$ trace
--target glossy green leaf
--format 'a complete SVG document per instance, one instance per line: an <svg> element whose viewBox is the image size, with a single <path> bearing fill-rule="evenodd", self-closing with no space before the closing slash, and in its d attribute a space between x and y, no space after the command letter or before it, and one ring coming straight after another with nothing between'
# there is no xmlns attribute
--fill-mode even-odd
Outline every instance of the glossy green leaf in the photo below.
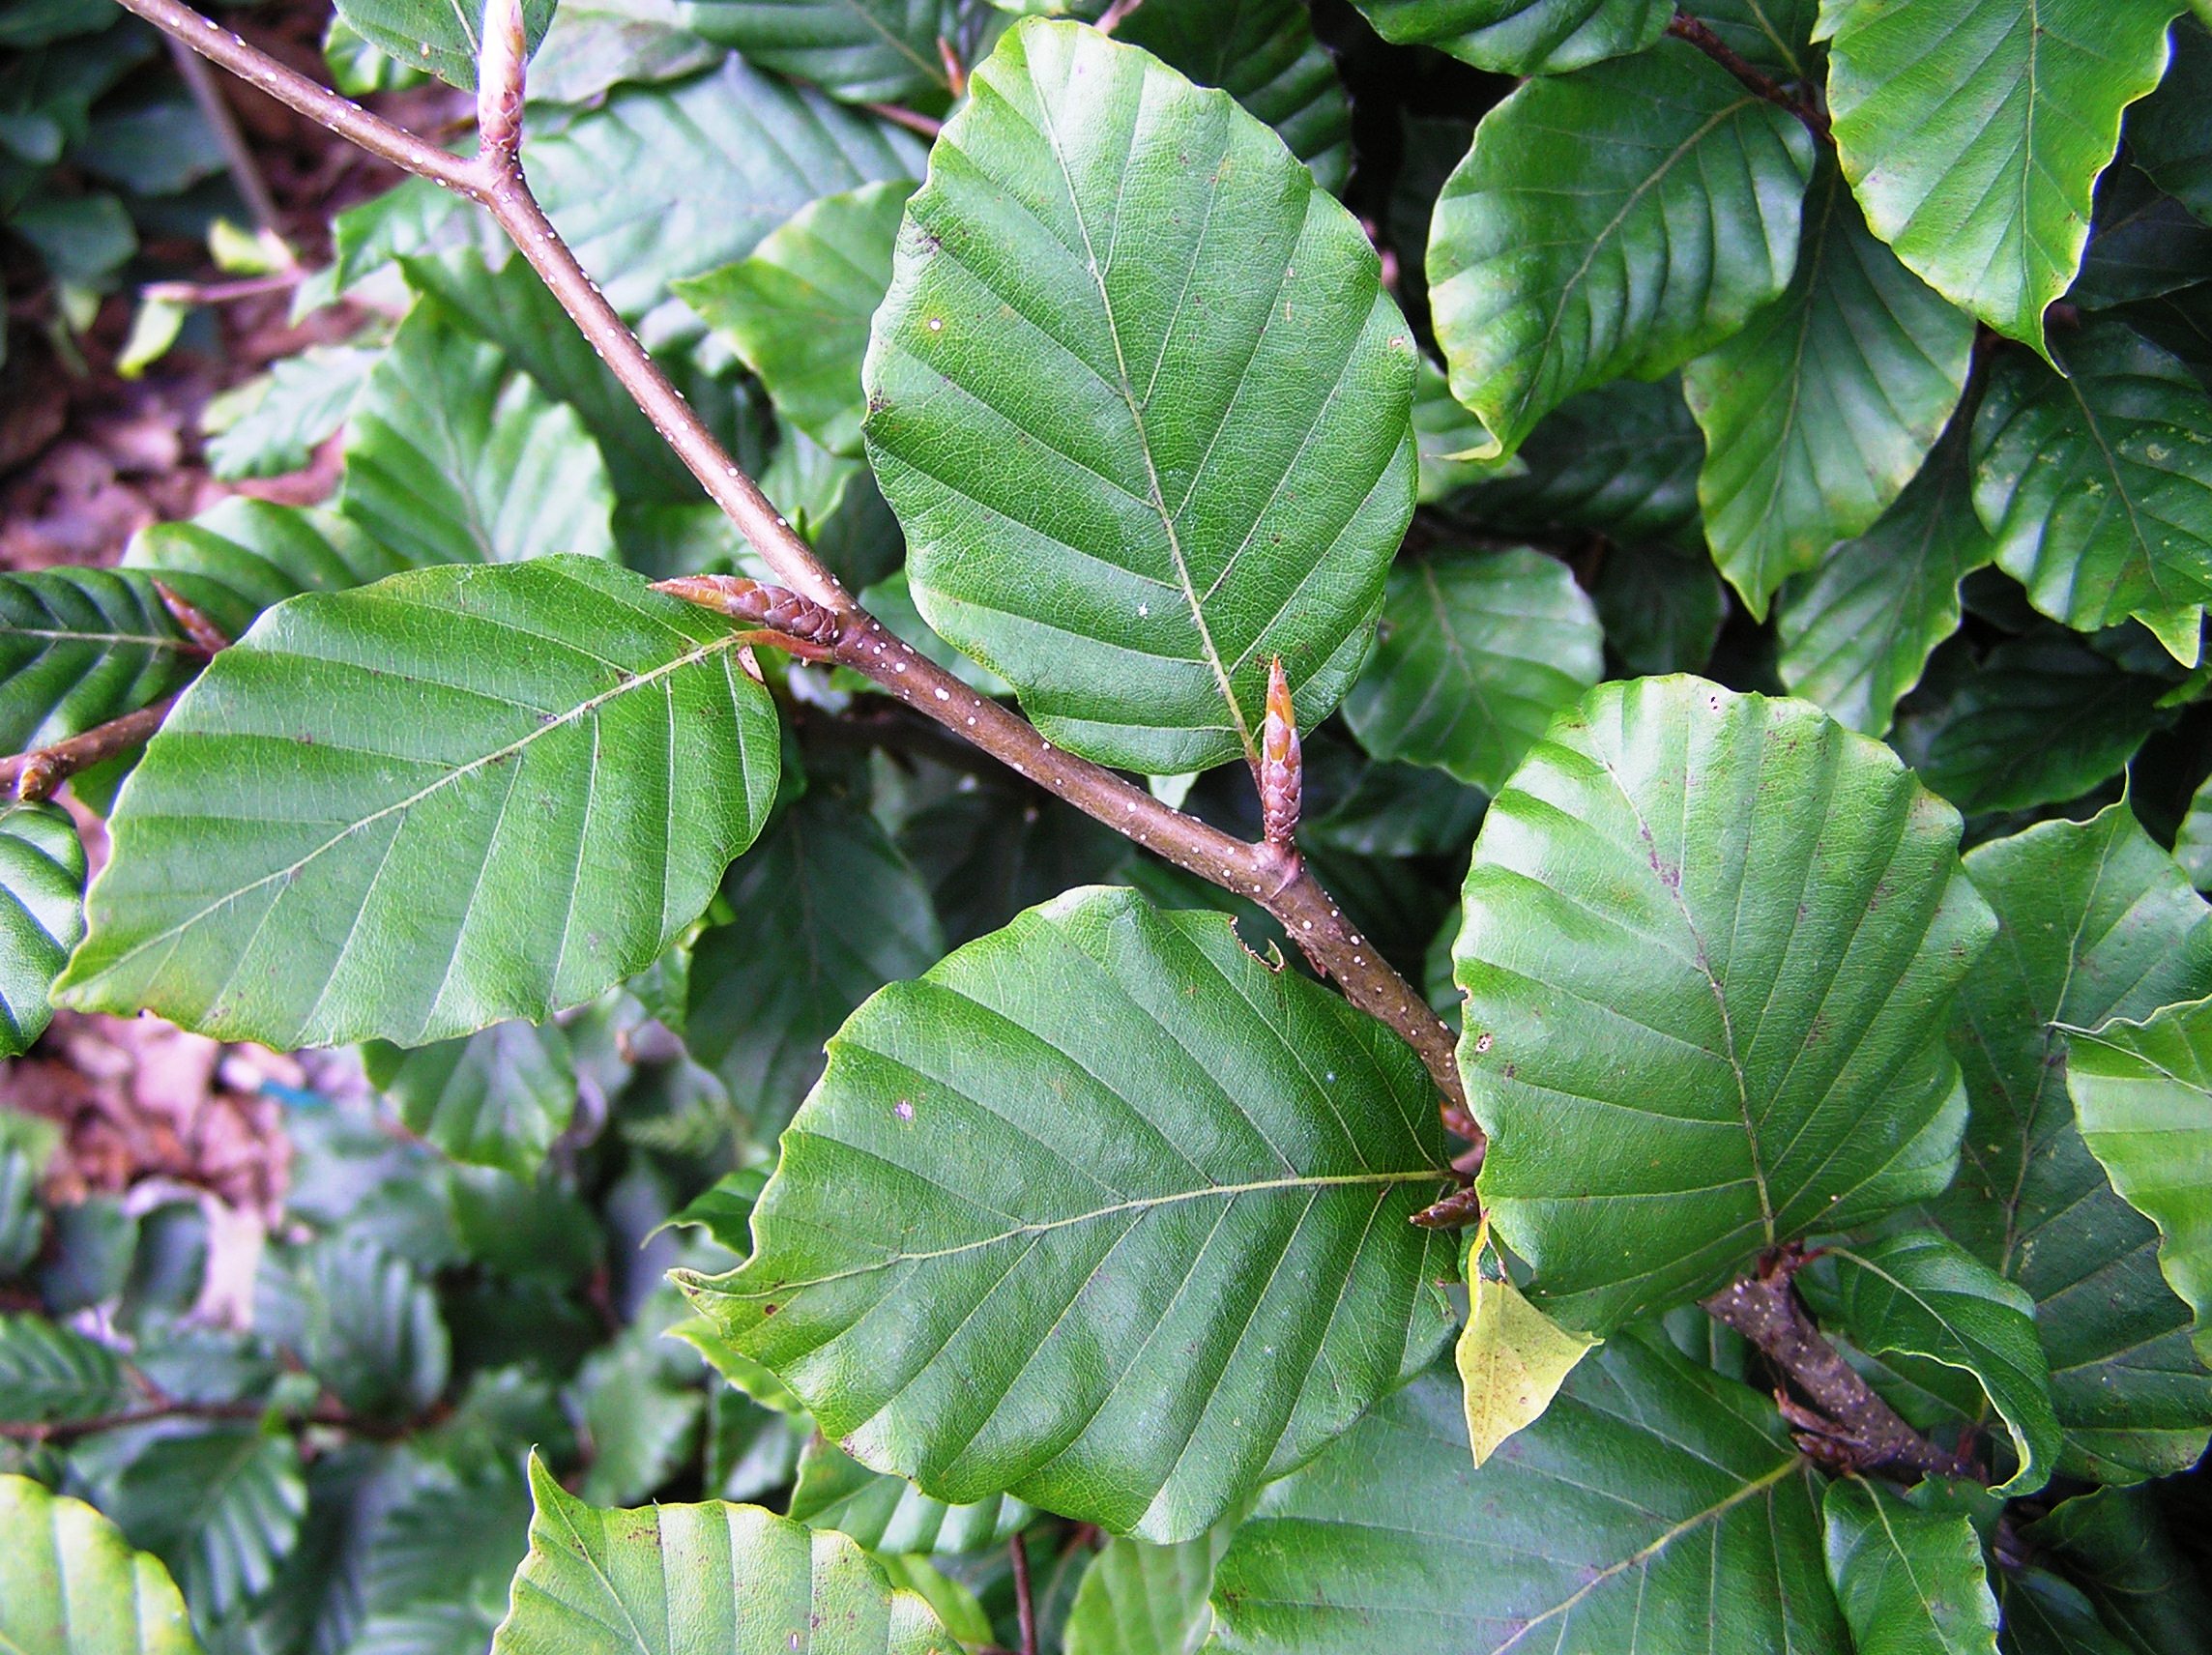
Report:
<svg viewBox="0 0 2212 1655"><path fill-rule="evenodd" d="M2095 1604L2105 1624L2123 1634L2127 1644L2141 1655L2183 1655L2201 1648L2212 1612L2201 1578L2163 1516L2153 1489L2106 1488L2058 1502L2047 1515L2025 1527L2024 1536L2043 1557L2064 1571Z"/></svg>
<svg viewBox="0 0 2212 1655"><path fill-rule="evenodd" d="M2167 1289L2156 1268L2157 1231L2115 1195L2078 1133L2065 1081L2065 1049L2056 1025L2094 1026L2110 1017L2142 1017L2163 1005L2212 991L2212 912L2121 804L2083 824L2054 821L1978 848L1965 858L1966 872L1999 917L1999 938L1960 993L1949 1036L1965 1077L1970 1111L1958 1183L1930 1208L1935 1223L2035 1299L2037 1332L2050 1360L2054 1406L2064 1436L2059 1466L2072 1475L2122 1481L2182 1469L2201 1454L2212 1420L2212 1379L2190 1352L2190 1310Z"/></svg>
<svg viewBox="0 0 2212 1655"><path fill-rule="evenodd" d="M0 804L0 1059L21 1055L44 1029L52 1016L48 994L68 956L84 935L83 897L86 858L73 823L60 806L15 802Z"/></svg>
<svg viewBox="0 0 2212 1655"><path fill-rule="evenodd" d="M1556 723L1490 807L1467 881L1455 978L1469 994L1459 1056L1472 1112L1491 1138L1478 1186L1497 1234L1535 1270L1531 1297L1562 1323L1602 1333L1627 1317L1709 1293L1762 1250L1812 1232L1848 1227L1937 1193L1951 1178L1965 1109L1956 1064L1941 1044L1940 1015L1995 926L1957 861L1959 820L1883 747L1846 731L1807 704L1733 693L1693 678L1605 683Z"/></svg>
<svg viewBox="0 0 2212 1655"><path fill-rule="evenodd" d="M577 1078L568 1039L557 1027L509 1021L465 1037L409 1050L377 1041L364 1051L367 1080L395 1106L406 1128L460 1162L501 1168L528 1179L570 1121L577 1101Z"/></svg>
<svg viewBox="0 0 2212 1655"><path fill-rule="evenodd" d="M1516 533L1592 529L1622 542L1673 541L1703 552L1696 482L1705 451L1704 439L1683 398L1678 380L1671 376L1656 385L1622 379L1570 398L1537 424L1514 456L1521 467L1479 480L1455 503L1463 515L1488 529Z"/></svg>
<svg viewBox="0 0 2212 1655"><path fill-rule="evenodd" d="M343 0L337 15L362 37L399 63L430 71L453 86L473 90L477 83L476 66L484 9L483 0ZM533 50L543 37L554 13L556 0L522 0L527 46Z"/></svg>
<svg viewBox="0 0 2212 1655"><path fill-rule="evenodd" d="M909 102L937 110L949 101L949 80L937 42L959 40L957 0L695 0L685 9L689 25L704 37L735 48L755 65L815 85L847 102Z"/></svg>
<svg viewBox="0 0 2212 1655"><path fill-rule="evenodd" d="M1341 192L1352 165L1352 125L1349 102L1329 52L1314 38L1307 8L1296 0L1151 0L1121 17L1115 38L1150 51L1198 84L1225 89L1255 116L1274 129L1294 155L1309 165L1322 189Z"/></svg>
<svg viewBox="0 0 2212 1655"><path fill-rule="evenodd" d="M2054 627L2000 643L1953 698L1918 769L1928 784L1965 812L2024 808L2076 798L2119 770L2153 729L2164 682L2118 669L2110 659Z"/></svg>
<svg viewBox="0 0 2212 1655"><path fill-rule="evenodd" d="M0 1316L0 1420L32 1423L96 1418L118 1410L128 1394L115 1355L104 1346L36 1315Z"/></svg>
<svg viewBox="0 0 2212 1655"><path fill-rule="evenodd" d="M690 1053L723 1079L734 1104L759 1121L762 1142L786 1120L822 1070L824 1044L860 1002L886 982L919 975L946 951L921 878L871 817L853 799L810 793L781 818L771 835L735 869L725 890L736 919L704 931L693 948L685 1027Z"/></svg>
<svg viewBox="0 0 2212 1655"><path fill-rule="evenodd" d="M1213 1623L1208 1599L1215 1563L1228 1539L1228 1531L1220 1528L1177 1546L1156 1546L1122 1538L1111 1540L1083 1573L1063 1634L1065 1655L1195 1655Z"/></svg>
<svg viewBox="0 0 2212 1655"><path fill-rule="evenodd" d="M1965 1515L1919 1508L1911 1496L1853 1476L1831 1483L1822 1501L1828 1572L1858 1655L1997 1655L1998 1608L1985 1571L1980 1541Z"/></svg>
<svg viewBox="0 0 2212 1655"><path fill-rule="evenodd" d="M306 467L314 448L338 430L381 351L347 345L315 346L273 363L266 374L211 401L200 421L208 437L205 449L210 473L226 480L274 477Z"/></svg>
<svg viewBox="0 0 2212 1655"><path fill-rule="evenodd" d="M710 73L672 82L619 88L602 103L524 145L529 178L552 220L614 305L654 349L697 338L705 330L694 313L667 291L672 279L699 275L747 256L766 235L810 201L873 181L919 176L926 150L912 134L754 69L733 55Z"/></svg>
<svg viewBox="0 0 2212 1655"><path fill-rule="evenodd" d="M94 568L61 567L21 574L0 574L0 749L15 753L66 739L158 700L187 681L203 658L165 611L145 576Z"/></svg>
<svg viewBox="0 0 2212 1655"><path fill-rule="evenodd" d="M1593 605L1564 563L1526 547L1402 562L1390 573L1378 649L1346 701L1346 715L1360 741L1375 757L1437 766L1470 785L1495 793L1559 710L1571 705L1603 675L1602 633Z"/></svg>
<svg viewBox="0 0 2212 1655"><path fill-rule="evenodd" d="M835 1529L872 1553L962 1553L1003 1543L1035 1515L1025 1503L1003 1495L970 1505L950 1506L922 1495L903 1478L873 1471L818 1435L810 1439L800 1460L787 1515L810 1527Z"/></svg>
<svg viewBox="0 0 2212 1655"><path fill-rule="evenodd" d="M182 1597L158 1559L131 1550L115 1525L89 1505L56 1495L27 1477L0 1474L0 1646L33 1655L201 1655Z"/></svg>
<svg viewBox="0 0 2212 1655"><path fill-rule="evenodd" d="M755 1507L712 1503L604 1512L568 1495L534 1455L529 1471L536 1509L530 1527L530 1550L514 1579L511 1609L492 1640L492 1655L787 1655L793 1639L813 1655L959 1655L959 1649L919 1596L891 1588L879 1565L842 1534L812 1530Z"/></svg>
<svg viewBox="0 0 2212 1655"><path fill-rule="evenodd" d="M1843 1651L1848 1639L1823 1576L1818 1486L1763 1396L1691 1363L1660 1340L1630 1337L1609 1343L1582 1362L1543 1418L1511 1439L1479 1470L1471 1465L1456 1388L1433 1375L1387 1399L1308 1468L1266 1491L1218 1566L1213 1596L1221 1648L1238 1655L1493 1655L1540 1647L1559 1655L1616 1655L1627 1648Z"/></svg>
<svg viewBox="0 0 2212 1655"><path fill-rule="evenodd" d="M1597 573L1592 595L1608 647L1633 675L1703 670L1711 654L1726 618L1728 599L1709 560L1700 554L1683 554L1662 544L1613 549Z"/></svg>
<svg viewBox="0 0 2212 1655"><path fill-rule="evenodd" d="M2067 1030L2067 1080L2082 1138L2121 1197L2159 1227L2159 1267L2168 1283L2197 1315L2196 1346L2200 1356L2212 1361L2212 1333L2206 1313L2212 1308L2212 1001L2198 1000L2167 1006L2139 1022L2121 1019L2103 1024L2095 1032Z"/></svg>
<svg viewBox="0 0 2212 1655"><path fill-rule="evenodd" d="M1791 693L1817 703L1848 727L1877 737L1889 731L1897 703L1918 682L1936 647L1959 628L1961 580L1994 558L1995 546L1974 510L1963 433L1938 444L1910 484L1868 532L1828 548L1811 577L1786 591L1777 609L1778 673Z"/></svg>
<svg viewBox="0 0 2212 1655"><path fill-rule="evenodd" d="M1449 1269L1449 1243L1403 1222L1444 1188L1443 1147L1426 1074L1391 1033L1314 983L1258 962L1216 914L1158 914L1128 890L1075 890L868 1001L831 1042L828 1072L782 1139L782 1160L754 1217L755 1257L732 1275L684 1283L737 1349L765 1362L804 1399L823 1430L875 1468L899 1472L946 1503L973 1503L1001 1493L1145 1538L1173 1542L1200 1534L1255 1485L1301 1463L1441 1346L1448 1329L1425 1283Z"/></svg>
<svg viewBox="0 0 2212 1655"><path fill-rule="evenodd" d="M2044 350L2044 309L2071 284L2086 241L2094 182L2115 154L2123 107L2154 87L2166 63L2166 26L2176 8L2167 0L2044 0L2030 9L2011 0L1924 0L1899 7L1877 0L1830 0L1821 31L1831 38L1827 94L1841 163L1872 227L1929 285L2002 333Z"/></svg>
<svg viewBox="0 0 2212 1655"><path fill-rule="evenodd" d="M1871 529L1913 478L1949 419L1965 384L1974 321L1927 286L1867 231L1857 206L1833 164L1822 161L1805 202L1801 244L1789 289L1716 349L1686 364L1683 389L1708 442L1699 491L1713 558L1759 620L1785 578L1813 568L1830 547Z"/></svg>
<svg viewBox="0 0 2212 1655"><path fill-rule="evenodd" d="M416 566L408 558L377 539L351 519L328 511L285 506L245 497L232 497L189 520L152 525L133 537L124 559L125 566L147 570L202 610L228 637L241 637L262 611L304 592L345 591Z"/></svg>
<svg viewBox="0 0 2212 1655"><path fill-rule="evenodd" d="M2186 666L2196 663L2194 609L2212 595L2212 470L2200 456L2212 449L2212 397L2181 363L2117 322L2093 317L2063 347L2068 378L2017 355L1997 363L1973 428L1976 508L1998 540L1998 564L2022 582L2038 610L2081 630L2110 625L2135 614L2166 639L2176 616L2189 644L2168 646Z"/></svg>
<svg viewBox="0 0 2212 1655"><path fill-rule="evenodd" d="M170 1567L198 1614L215 1621L265 1591L296 1541L307 1498L296 1446L287 1435L266 1435L250 1426L224 1427L154 1440L133 1455L116 1484L109 1510L131 1543L157 1554Z"/></svg>
<svg viewBox="0 0 2212 1655"><path fill-rule="evenodd" d="M1695 48L1670 40L1635 57L1528 83L1482 118L1471 148L1439 198L1427 258L1433 318L1456 397L1477 414L1503 450L1513 452L1544 415L1577 392L1625 375L1651 379L1718 344L1786 288L1795 264L1800 202L1813 165L1813 141L1797 120L1756 97Z"/></svg>
<svg viewBox="0 0 2212 1655"><path fill-rule="evenodd" d="M1427 506L1447 500L1462 488L1493 475L1523 476L1529 469L1518 455L1501 460L1468 460L1463 455L1482 449L1488 441L1479 421L1452 397L1442 371L1424 356L1418 368L1411 415L1418 452L1417 502Z"/></svg>
<svg viewBox="0 0 2212 1655"><path fill-rule="evenodd" d="M936 145L929 183L910 203L889 296L878 313L866 366L868 449L884 491L907 530L913 595L935 630L1012 682L1040 730L1090 758L1156 774L1186 773L1254 751L1270 655L1284 658L1303 723L1319 723L1356 673L1390 558L1412 508L1416 464L1408 413L1417 355L1362 231L1264 128L1224 94L1200 90L1151 57L1078 25L1033 19L1017 26L975 75L971 99Z"/></svg>
<svg viewBox="0 0 2212 1655"><path fill-rule="evenodd" d="M915 186L901 182L873 184L815 201L770 234L743 261L674 284L674 291L726 340L766 388L778 412L834 453L859 454L864 413L860 371L872 315L886 295L904 206Z"/></svg>
<svg viewBox="0 0 2212 1655"><path fill-rule="evenodd" d="M1434 46L1476 67L1510 74L1556 74L1648 47L1661 38L1674 12L1664 0L1360 0L1360 9L1385 40Z"/></svg>
<svg viewBox="0 0 2212 1655"><path fill-rule="evenodd" d="M351 594L310 595L280 607L213 663L151 744L112 820L113 857L87 899L93 927L57 990L79 1008L149 1008L201 1031L285 1048L371 1037L417 1045L581 1002L649 964L705 907L728 860L757 834L775 792L780 755L771 703L731 659L734 635L703 611L649 592L641 578L594 559L422 569Z"/></svg>
<svg viewBox="0 0 2212 1655"><path fill-rule="evenodd" d="M2010 1495L2031 1494L2049 1479L2059 1451L2060 1427L2052 1407L2048 1360L2036 1337L2034 1299L1957 1243L1929 1231L1906 1231L1872 1241L1833 1243L1819 1264L1820 1314L1864 1352L1929 1360L1971 1375L2010 1433L2018 1469L1995 1492Z"/></svg>
<svg viewBox="0 0 2212 1655"><path fill-rule="evenodd" d="M572 408L550 401L528 376L511 367L497 347L461 332L431 308L412 314L361 391L348 426L340 508L407 564L509 563L558 552L612 558L612 491L600 454Z"/></svg>

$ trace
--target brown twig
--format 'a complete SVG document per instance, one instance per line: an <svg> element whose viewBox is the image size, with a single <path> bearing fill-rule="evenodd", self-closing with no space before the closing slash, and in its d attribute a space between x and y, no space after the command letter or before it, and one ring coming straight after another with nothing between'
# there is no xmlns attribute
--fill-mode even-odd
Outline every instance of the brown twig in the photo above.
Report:
<svg viewBox="0 0 2212 1655"><path fill-rule="evenodd" d="M258 1421L271 1411L264 1403L188 1403L161 1398L140 1408L97 1416L45 1422L0 1422L0 1439L68 1443L104 1432L169 1419L190 1419L215 1422ZM298 1425L333 1428L379 1440L392 1440L439 1422L451 1410L441 1405L413 1420L371 1420L353 1414L335 1402L324 1400L303 1414L291 1416Z"/></svg>
<svg viewBox="0 0 2212 1655"><path fill-rule="evenodd" d="M1024 1535L1018 1529L1009 1539L1009 1551L1015 1586L1021 1655L1038 1655L1039 1642L1029 1562Z"/></svg>
<svg viewBox="0 0 2212 1655"><path fill-rule="evenodd" d="M102 761L135 747L155 735L176 699L175 694L49 746L0 759L0 794L29 802L47 799L65 779Z"/></svg>
<svg viewBox="0 0 2212 1655"><path fill-rule="evenodd" d="M1821 1334L1796 1294L1792 1278L1803 1258L1785 1253L1765 1263L1759 1271L1702 1302L1708 1314L1744 1336L1813 1404L1817 1413L1779 1398L1786 1418L1799 1426L1798 1444L1818 1459L1853 1470L1949 1476L1977 1476L1976 1467L1959 1454L1946 1451L1916 1431L1882 1399Z"/></svg>
<svg viewBox="0 0 2212 1655"><path fill-rule="evenodd" d="M299 285L306 272L296 266L285 270L228 281L203 283L182 280L150 282L140 288L140 298L149 301L191 305L222 304L288 290Z"/></svg>
<svg viewBox="0 0 2212 1655"><path fill-rule="evenodd" d="M278 208L224 98L205 64L185 47L185 43L173 38L169 43L170 56L200 115L216 136L232 182L258 224L282 247L287 266L296 265L296 257L283 238Z"/></svg>
<svg viewBox="0 0 2212 1655"><path fill-rule="evenodd" d="M941 120L894 103L881 102L863 102L859 106L883 119L932 140L940 134L944 124Z"/></svg>
<svg viewBox="0 0 2212 1655"><path fill-rule="evenodd" d="M1665 33L1699 49L1727 71L1755 95L1792 113L1823 143L1833 143L1827 115L1809 95L1794 94L1733 50L1702 19L1677 10Z"/></svg>
<svg viewBox="0 0 2212 1655"><path fill-rule="evenodd" d="M1113 0L1094 25L1099 34L1111 36L1121 21L1140 8L1144 0Z"/></svg>
<svg viewBox="0 0 2212 1655"><path fill-rule="evenodd" d="M726 451L655 363L561 238L529 189L518 159L497 150L459 159L369 113L283 66L178 0L121 0L127 8L352 143L484 205L678 456L786 587L842 617L830 658L854 668L920 711L1077 807L1189 872L1262 903L1349 999L1397 1031L1420 1055L1446 1103L1446 1122L1470 1130L1449 1032L1421 999L1350 924L1291 846L1248 844L1171 808L1127 779L1051 744L1029 723L912 650L862 610ZM491 64L501 77L479 96L498 102L521 88L520 54Z"/></svg>

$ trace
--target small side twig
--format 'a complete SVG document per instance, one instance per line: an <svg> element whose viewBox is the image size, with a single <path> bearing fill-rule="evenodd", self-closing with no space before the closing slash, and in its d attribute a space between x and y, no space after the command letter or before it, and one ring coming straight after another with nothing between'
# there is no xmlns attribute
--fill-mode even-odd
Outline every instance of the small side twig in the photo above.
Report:
<svg viewBox="0 0 2212 1655"><path fill-rule="evenodd" d="M1038 1655L1038 1634L1028 1555L1024 1536L1018 1531L1010 1537L1009 1551L1015 1586L1021 1655Z"/></svg>
<svg viewBox="0 0 2212 1655"><path fill-rule="evenodd" d="M942 132L944 122L938 119L897 104L883 102L863 102L859 106L883 119L933 141Z"/></svg>
<svg viewBox="0 0 2212 1655"><path fill-rule="evenodd" d="M149 301L190 305L223 304L288 290L299 285L306 272L296 266L285 270L229 281L203 283L182 280L151 282L140 288L140 298Z"/></svg>
<svg viewBox="0 0 2212 1655"><path fill-rule="evenodd" d="M1794 94L1733 50L1702 19L1677 10L1665 33L1697 48L1728 72L1755 95L1792 113L1823 143L1833 143L1828 118L1809 95Z"/></svg>
<svg viewBox="0 0 2212 1655"><path fill-rule="evenodd" d="M0 759L0 794L30 803L45 799L69 777L107 758L126 752L150 739L159 729L177 698L173 695L49 746Z"/></svg>
<svg viewBox="0 0 2212 1655"><path fill-rule="evenodd" d="M1113 0L1094 25L1099 34L1111 36L1121 21L1138 10L1144 0Z"/></svg>
<svg viewBox="0 0 2212 1655"><path fill-rule="evenodd" d="M287 265L296 265L296 258L282 235L277 205L205 60L173 36L168 43L170 56L197 109L217 138L235 188L259 225L283 248Z"/></svg>

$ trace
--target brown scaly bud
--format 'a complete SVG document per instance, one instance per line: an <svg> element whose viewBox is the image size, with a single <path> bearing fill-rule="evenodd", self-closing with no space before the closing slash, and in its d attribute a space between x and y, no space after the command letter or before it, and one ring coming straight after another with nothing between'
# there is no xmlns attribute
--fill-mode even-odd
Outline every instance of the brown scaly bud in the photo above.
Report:
<svg viewBox="0 0 2212 1655"><path fill-rule="evenodd" d="M1302 794L1302 757L1292 696L1279 655L1271 661L1258 776L1266 841L1287 847L1292 845L1300 817Z"/></svg>
<svg viewBox="0 0 2212 1655"><path fill-rule="evenodd" d="M791 639L826 648L836 643L843 622L835 610L782 588L740 576L695 575L655 582L655 589Z"/></svg>
<svg viewBox="0 0 2212 1655"><path fill-rule="evenodd" d="M519 147L524 100L524 71L528 50L521 0L489 0L484 8L482 37L478 65L478 123L481 153L511 164Z"/></svg>
<svg viewBox="0 0 2212 1655"><path fill-rule="evenodd" d="M1413 1225L1429 1229L1443 1230L1466 1228L1479 1222L1481 1215L1480 1202L1474 1189L1470 1186L1453 1191L1436 1203L1412 1215L1410 1221Z"/></svg>
<svg viewBox="0 0 2212 1655"><path fill-rule="evenodd" d="M204 612L160 580L151 582L160 602L196 649L211 655L228 647L231 640Z"/></svg>

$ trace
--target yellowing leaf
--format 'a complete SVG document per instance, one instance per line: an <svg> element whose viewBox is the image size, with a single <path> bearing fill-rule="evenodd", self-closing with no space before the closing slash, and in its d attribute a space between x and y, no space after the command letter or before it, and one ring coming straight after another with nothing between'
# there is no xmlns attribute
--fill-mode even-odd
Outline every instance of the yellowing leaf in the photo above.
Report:
<svg viewBox="0 0 2212 1655"><path fill-rule="evenodd" d="M1560 1325L1538 1309L1508 1281L1488 1281L1476 1273L1470 1282L1470 1315L1454 1349L1473 1462L1478 1466L1508 1437L1542 1415L1564 1379L1598 1340Z"/></svg>

